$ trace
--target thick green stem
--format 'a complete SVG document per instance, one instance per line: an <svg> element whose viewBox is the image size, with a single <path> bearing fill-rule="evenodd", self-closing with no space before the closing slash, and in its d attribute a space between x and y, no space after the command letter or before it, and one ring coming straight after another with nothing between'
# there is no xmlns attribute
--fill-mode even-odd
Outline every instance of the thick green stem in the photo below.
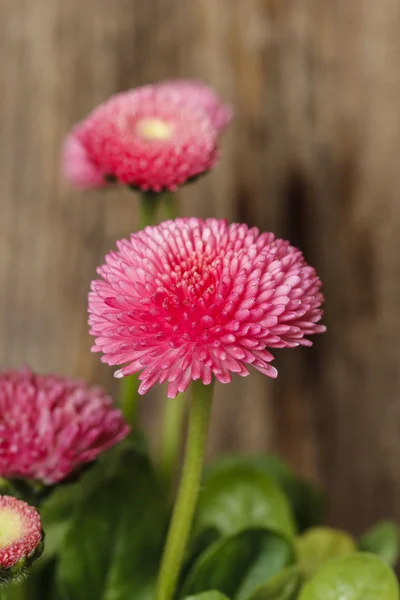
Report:
<svg viewBox="0 0 400 600"><path fill-rule="evenodd" d="M138 389L139 385L138 376L136 374L122 377L120 389L120 405L126 420L133 428L136 425L138 416L138 397L139 399ZM160 202L161 194L148 192L140 194L140 201L138 229L142 229L147 226L156 224L156 215Z"/></svg>
<svg viewBox="0 0 400 600"><path fill-rule="evenodd" d="M27 578L17 582L13 582L4 587L0 588L0 600L26 600L28 596L28 580Z"/></svg>
<svg viewBox="0 0 400 600"><path fill-rule="evenodd" d="M137 229L142 229L147 226L156 224L156 215L160 202L161 194L147 192L140 195L139 225Z"/></svg>
<svg viewBox="0 0 400 600"><path fill-rule="evenodd" d="M166 215L167 219L175 220L178 215L178 208L176 199L176 195L171 193L165 193L162 197L163 206L165 215Z"/></svg>
<svg viewBox="0 0 400 600"><path fill-rule="evenodd" d="M182 430L188 393L179 394L177 398L165 400L163 404L164 408L163 419L163 424L159 463L160 476L166 490L169 491L174 477L178 460L182 437Z"/></svg>
<svg viewBox="0 0 400 600"><path fill-rule="evenodd" d="M181 446L182 428L187 402L187 393L173 400L169 400L164 403L164 408L161 438L161 449L159 463L160 476L166 490L169 491L175 472L179 455L179 451ZM177 216L178 210L176 194L165 192L161 198L163 213L167 219L175 220Z"/></svg>
<svg viewBox="0 0 400 600"><path fill-rule="evenodd" d="M121 379L120 390L120 406L126 421L130 425L134 427L137 421L138 401L139 394L138 393L139 382L137 373L132 375L126 376Z"/></svg>
<svg viewBox="0 0 400 600"><path fill-rule="evenodd" d="M180 484L167 538L157 583L156 600L172 600L180 572L189 535L199 492L211 409L212 395L212 386L204 386L199 380L192 384L192 397L191 401L184 462Z"/></svg>

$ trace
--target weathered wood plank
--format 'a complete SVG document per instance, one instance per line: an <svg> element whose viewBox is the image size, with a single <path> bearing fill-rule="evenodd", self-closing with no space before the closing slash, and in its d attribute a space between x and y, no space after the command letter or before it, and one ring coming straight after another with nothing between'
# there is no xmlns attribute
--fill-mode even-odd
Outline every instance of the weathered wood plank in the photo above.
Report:
<svg viewBox="0 0 400 600"><path fill-rule="evenodd" d="M145 2L122 0L1 0L0 5L0 203L0 364L6 366L28 363L41 371L57 371L113 386L110 370L91 354L86 322L86 297L89 281L107 249L136 226L136 199L127 192L78 194L69 190L59 177L59 149L68 127L113 92L163 77L198 76L213 84L237 109L237 120L225 138L223 158L218 169L194 187L181 191L181 214L212 215L243 220L291 238L318 267L325 284L328 332L312 349L279 352L280 380L271 383L258 375L218 390L209 452L225 449L251 450L277 449L304 473L322 479L332 497L331 521L357 530L379 515L400 517L400 403L398 295L400 291L398 244L400 229L400 171L397 162L400 134L398 65L400 61L400 2L396 0L245 0L149 0ZM161 401L150 397L144 404L144 420L155 431Z"/></svg>

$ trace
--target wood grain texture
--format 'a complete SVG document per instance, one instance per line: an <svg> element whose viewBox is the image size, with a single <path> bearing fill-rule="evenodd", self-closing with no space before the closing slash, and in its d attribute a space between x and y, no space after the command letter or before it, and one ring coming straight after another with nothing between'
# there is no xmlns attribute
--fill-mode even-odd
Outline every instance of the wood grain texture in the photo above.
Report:
<svg viewBox="0 0 400 600"><path fill-rule="evenodd" d="M247 452L274 448L291 461L298 470L322 481L331 496L330 522L357 531L379 516L400 518L400 321L397 314L400 291L400 214L398 150L400 143L400 0L96 0L0 0L0 283L0 366L27 364L40 371L57 371L114 386L110 370L100 364L98 355L91 355L86 322L86 298L89 282L108 248L136 227L136 198L127 192L81 193L71 192L58 174L61 141L73 123L114 92L161 78L181 76L200 77L213 85L236 107L237 119L225 138L222 163L211 175L180 193L181 214L235 218L291 238L317 267L325 284L327 334L316 340L315 347L276 353L281 377L274 383L257 374L234 385L217 388L209 453L235 449ZM143 405L144 420L157 438L157 420L162 400L150 396Z"/></svg>

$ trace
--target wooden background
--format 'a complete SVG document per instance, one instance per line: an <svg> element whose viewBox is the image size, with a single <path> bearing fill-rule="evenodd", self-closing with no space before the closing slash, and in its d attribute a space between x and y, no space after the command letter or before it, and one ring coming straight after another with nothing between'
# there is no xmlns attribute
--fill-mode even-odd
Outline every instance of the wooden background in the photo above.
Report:
<svg viewBox="0 0 400 600"><path fill-rule="evenodd" d="M217 391L209 453L235 449L248 452L270 448L280 452L300 471L321 481L331 496L330 522L358 532L376 517L400 517L400 266L399 251L400 229L400 0L0 0L0 363L2 367L27 363L41 371L57 371L113 386L110 368L100 365L99 355L91 355L86 322L86 298L89 282L107 250L136 227L136 198L128 193L75 193L59 177L59 147L70 126L113 92L162 78L179 76L200 77L216 87L235 107L238 118L225 138L222 162L213 174L180 194L181 213L243 220L289 237L318 269L325 285L327 334L318 338L314 348L278 352L279 380L272 382L257 374ZM144 401L144 419L157 439L157 420L162 400L150 397Z"/></svg>

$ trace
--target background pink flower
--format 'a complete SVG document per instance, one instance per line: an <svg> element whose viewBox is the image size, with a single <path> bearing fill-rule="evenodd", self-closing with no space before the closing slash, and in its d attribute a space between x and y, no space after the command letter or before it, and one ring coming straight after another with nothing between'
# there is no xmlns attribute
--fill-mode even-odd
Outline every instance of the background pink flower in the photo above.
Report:
<svg viewBox="0 0 400 600"><path fill-rule="evenodd" d="M321 284L313 268L307 265L301 252L283 240L275 240L273 233L260 234L257 228L250 229L244 224L228 225L225 220L188 218L167 221L155 227L149 227L117 243L118 250L108 253L105 264L97 270L102 279L93 282L89 296L89 321L91 334L96 338L93 350L103 352L102 360L111 365L126 365L115 374L121 376L141 371L140 393L146 393L155 383L169 381L168 394L171 398L186 389L191 381L201 378L204 384L210 384L213 375L222 383L231 382L231 372L244 376L248 375L247 364L274 378L278 372L269 364L273 357L266 348L281 348L312 344L305 336L324 331L325 327L317 324L321 317Z"/></svg>
<svg viewBox="0 0 400 600"><path fill-rule="evenodd" d="M22 559L31 557L41 542L42 538L42 529L40 517L37 510L23 501L10 496L0 496L0 569L9 569L14 566Z"/></svg>
<svg viewBox="0 0 400 600"><path fill-rule="evenodd" d="M64 143L62 158L62 169L65 177L76 189L87 189L104 187L106 184L102 171L92 161L88 153L80 139L80 128L78 125L67 137Z"/></svg>
<svg viewBox="0 0 400 600"><path fill-rule="evenodd" d="M176 82L171 84L145 86L115 95L92 112L77 128L79 135L72 133L75 137L67 139L64 149L63 169L65 175L74 185L83 187L97 186L108 177L112 177L121 183L133 186L143 191L154 191L173 190L195 177L210 170L216 163L218 155L217 148L219 134L230 118L227 107L220 104L211 90L197 83L185 83L178 87Z"/></svg>
<svg viewBox="0 0 400 600"><path fill-rule="evenodd" d="M95 459L98 454L114 445L128 434L129 428L118 409L114 408L111 399L98 387L87 387L84 383L57 376L46 376L36 375L27 369L20 371L10 371L0 374L0 476L5 478L24 477L37 480L49 485L61 481L82 465Z"/></svg>

